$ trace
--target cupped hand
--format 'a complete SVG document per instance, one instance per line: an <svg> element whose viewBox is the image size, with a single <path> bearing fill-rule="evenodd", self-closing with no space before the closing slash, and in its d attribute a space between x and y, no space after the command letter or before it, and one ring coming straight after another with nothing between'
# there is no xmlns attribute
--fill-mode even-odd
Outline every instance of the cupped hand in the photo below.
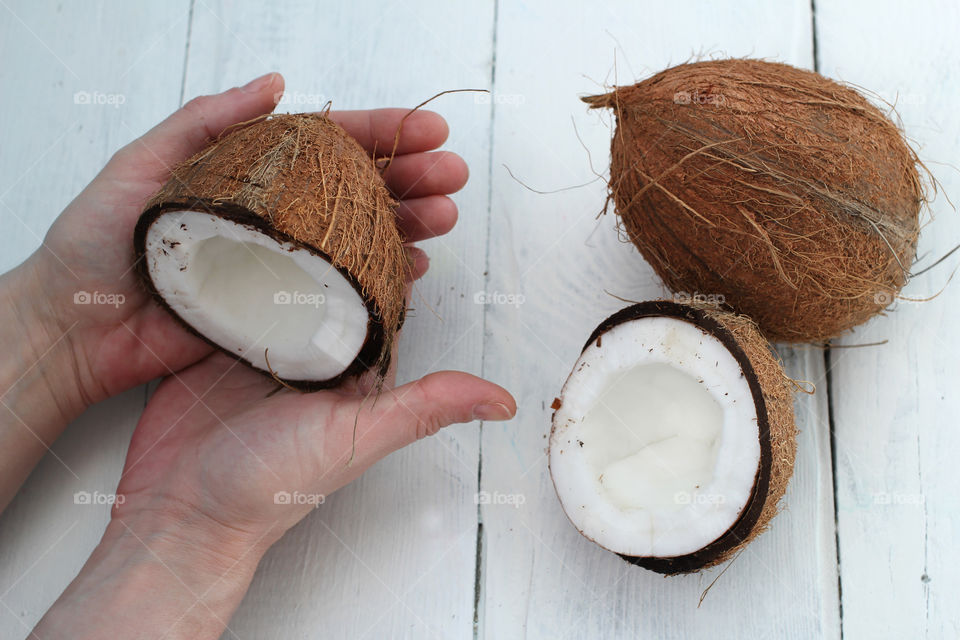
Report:
<svg viewBox="0 0 960 640"><path fill-rule="evenodd" d="M360 386L304 394L286 390L271 395L277 385L228 357L217 354L164 381L149 402L134 434L117 492L124 499L113 510L113 518L130 523L142 518L148 531L174 531L183 521L204 529L204 538L234 539L242 545L275 540L335 490L352 481L380 458L452 423L510 419L517 408L513 399L504 389L465 373L447 371L432 374L394 389L389 378L380 393L363 390Z"/></svg>
<svg viewBox="0 0 960 640"><path fill-rule="evenodd" d="M143 137L119 151L50 229L44 249L24 266L40 283L52 283L37 307L52 331L68 332L85 403L94 401L160 375L167 376L150 399L133 434L107 531L86 565L35 630L44 637L144 637L166 628L166 637L218 638L243 593L264 550L327 495L354 479L386 454L455 422L510 419L517 409L514 399L501 387L463 372L438 372L394 389L395 363L379 388L369 374L333 389L305 394L286 389L187 333L143 292L132 269L132 232L144 203L169 177L171 167L197 151L226 128L271 112L282 90L282 77L272 73L242 88L193 100ZM433 151L447 139L447 124L435 113L397 109L333 112L329 114L373 154L388 155L402 120L396 156L383 176L399 202L397 222L408 244L444 233L456 223L457 209L447 195L461 188L468 177L465 163L455 154ZM73 304L76 291L123 297L121 305ZM427 271L426 255L409 245L413 279Z"/></svg>
<svg viewBox="0 0 960 640"><path fill-rule="evenodd" d="M143 203L166 179L171 165L185 158L226 127L271 110L282 80L275 74L248 87L192 101L157 128L119 152L51 232L47 244L72 266L89 289L118 287L129 299L117 309L95 307L71 309L81 321L91 377L100 381L102 394L163 374L169 374L149 402L134 433L118 492L125 496L113 516L133 521L147 512L167 523L191 519L257 536L279 535L306 514L320 498L347 483L384 455L454 422L509 419L515 411L514 399L501 387L461 372L438 372L394 390L394 367L377 393L369 378L348 381L337 389L306 394L278 388L275 382L220 354L213 354L142 293L130 270L129 238ZM417 112L404 119L407 109L333 112L329 114L372 153L387 154L392 149L397 129L403 120L397 153L383 177L399 201L398 224L408 243L448 232L456 222L457 208L446 195L461 188L468 177L465 163L455 154L430 151L445 142L447 125L436 113ZM427 258L420 250L410 247L414 279L426 272ZM114 243L123 245L124 251L103 254Z"/></svg>
<svg viewBox="0 0 960 640"><path fill-rule="evenodd" d="M145 293L134 272L132 245L133 230L145 202L169 178L171 167L193 155L229 127L271 113L283 92L283 78L275 72L220 94L195 98L146 134L119 150L90 184L71 202L49 231L43 246L24 266L42 296L35 302L37 321L48 343L64 335L76 365L64 373L76 377L63 385L76 387L78 409L156 377L178 371L208 355L211 347L185 331ZM397 213L400 230L409 243L448 232L456 222L457 208L447 195L461 189L468 176L464 161L454 153L432 151L446 141L447 123L436 113L419 111L404 120L396 156L384 177L400 203ZM370 152L392 149L396 132L407 109L383 109L329 113ZM410 247L414 278L424 274L429 262L421 250Z"/></svg>

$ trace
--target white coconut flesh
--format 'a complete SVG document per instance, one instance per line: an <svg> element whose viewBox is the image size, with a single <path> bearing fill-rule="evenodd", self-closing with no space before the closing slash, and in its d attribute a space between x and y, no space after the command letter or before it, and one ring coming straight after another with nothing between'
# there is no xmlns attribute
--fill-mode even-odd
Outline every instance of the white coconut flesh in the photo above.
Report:
<svg viewBox="0 0 960 640"><path fill-rule="evenodd" d="M324 258L291 243L282 242L251 227L206 212L172 211L161 214L147 230L145 247L149 273L156 290L175 313L203 336L260 368L286 380L326 380L341 374L356 358L367 338L368 314L364 301L352 284Z"/></svg>
<svg viewBox="0 0 960 640"><path fill-rule="evenodd" d="M633 557L674 557L693 553L719 538L735 523L750 501L761 458L757 413L749 384L738 362L720 340L686 320L669 317L643 317L614 326L585 349L564 386L550 441L550 471L564 511L581 533L606 549Z"/></svg>

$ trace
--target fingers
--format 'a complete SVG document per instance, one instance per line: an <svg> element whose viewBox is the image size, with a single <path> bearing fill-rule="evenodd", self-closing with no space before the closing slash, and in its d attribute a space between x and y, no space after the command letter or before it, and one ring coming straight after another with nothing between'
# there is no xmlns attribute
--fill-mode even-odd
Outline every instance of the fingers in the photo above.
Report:
<svg viewBox="0 0 960 640"><path fill-rule="evenodd" d="M411 246L405 248L410 262L410 266L409 281L414 281L422 277L428 271L430 262L427 254L421 248Z"/></svg>
<svg viewBox="0 0 960 640"><path fill-rule="evenodd" d="M505 389L493 383L463 372L445 371L430 374L416 381L391 390L384 389L382 394L372 406L368 402L361 407L357 435L356 452L362 463L369 464L398 449L426 436L433 435L442 428L455 423L464 423L476 420L502 421L512 418L517 410L515 400Z"/></svg>
<svg viewBox="0 0 960 640"><path fill-rule="evenodd" d="M398 199L416 198L438 194L448 194L456 192L466 184L469 173L465 161L453 152L442 152L420 153L396 157L383 176L388 186Z"/></svg>
<svg viewBox="0 0 960 640"><path fill-rule="evenodd" d="M284 82L280 74L272 73L260 77L240 88L234 88L222 93L194 98L144 135L119 151L103 171L107 178L166 181L172 167L205 147L209 141L222 133L227 127L272 112L283 90Z"/></svg>
<svg viewBox="0 0 960 640"><path fill-rule="evenodd" d="M431 238L448 233L455 226L458 216L457 205L448 197L441 195L432 195L419 198L415 198L401 201L396 212L397 218L397 223L406 242L415 242Z"/></svg>
<svg viewBox="0 0 960 640"><path fill-rule="evenodd" d="M400 137L396 151L397 155L428 151L439 147L447 138L449 131L446 121L438 114L432 111L418 110L405 119L410 109L391 108L385 109L346 111L331 111L329 117L340 125L370 153L380 157L390 156L398 128L400 128Z"/></svg>

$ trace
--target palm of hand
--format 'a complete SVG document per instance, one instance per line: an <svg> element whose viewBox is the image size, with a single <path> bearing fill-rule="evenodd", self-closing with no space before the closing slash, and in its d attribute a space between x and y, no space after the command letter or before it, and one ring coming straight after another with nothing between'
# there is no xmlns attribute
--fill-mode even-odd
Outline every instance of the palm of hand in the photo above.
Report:
<svg viewBox="0 0 960 640"><path fill-rule="evenodd" d="M370 450L375 443L362 441L370 429L368 403L360 391L322 391L308 396L286 391L271 395L277 385L226 356L216 355L162 382L143 414L134 435L117 493L126 496L117 513L148 511L174 514L185 510L209 520L252 532L283 531L303 516L322 495L326 495L360 474L371 462L366 454L351 462L354 418L363 415L363 430L358 432L361 453ZM276 497L280 494L316 496L311 500L292 507Z"/></svg>
<svg viewBox="0 0 960 640"><path fill-rule="evenodd" d="M137 281L132 264L132 233L144 202L164 183L171 166L195 152L226 127L272 110L279 76L272 81L256 90L236 90L196 100L142 138L117 153L93 183L73 202L49 232L46 245L59 260L46 262L46 281L66 283L58 294L60 323L75 335L78 365L89 400L97 400L161 375L170 374L149 402L134 433L118 492L127 499L115 507L115 518L153 511L181 520L185 514L253 531L284 530L310 510L311 504L279 505L274 497L277 492L326 494L346 484L383 455L453 422L509 418L516 408L512 398L502 388L464 373L440 372L393 390L391 374L377 403L367 399L371 381L349 381L338 389L303 395L284 390L268 398L277 385L222 354L210 354L210 347L181 328L173 318L151 301ZM444 152L426 153L446 140L446 125L438 115L420 111L405 121L396 156L383 178L400 201L398 224L408 242L446 233L456 221L456 207L447 196L466 182L466 166L458 156ZM330 114L368 150L392 148L396 131L407 111L397 109ZM70 304L74 290L122 294L126 300L119 307ZM412 279L426 272L426 256L411 247Z"/></svg>
<svg viewBox="0 0 960 640"><path fill-rule="evenodd" d="M122 151L115 156L96 180L71 203L49 231L44 244L58 260L51 265L63 273L48 280L62 283L57 295L62 328L73 341L78 358L88 372L84 394L92 401L96 401L161 375L169 374L199 359L212 350L207 344L181 328L174 319L155 304L139 282L132 261L133 231L144 203L162 184L147 172L139 173L123 166L131 153ZM75 304L74 297L78 292L109 295L117 304Z"/></svg>

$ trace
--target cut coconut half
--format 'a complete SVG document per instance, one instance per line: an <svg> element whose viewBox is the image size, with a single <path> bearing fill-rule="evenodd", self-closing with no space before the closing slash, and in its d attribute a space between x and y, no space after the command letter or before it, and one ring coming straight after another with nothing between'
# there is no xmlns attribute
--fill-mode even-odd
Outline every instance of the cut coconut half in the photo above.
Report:
<svg viewBox="0 0 960 640"><path fill-rule="evenodd" d="M601 324L588 341L555 406L549 453L551 475L565 513L583 536L637 564L664 573L694 571L721 562L761 530L773 514L791 472L795 446L793 416L787 380L762 337L748 320L731 314L657 300L626 308Z"/></svg>
<svg viewBox="0 0 960 640"><path fill-rule="evenodd" d="M335 378L348 368L358 356L368 336L368 314L365 303L354 284L323 257L290 241L282 242L254 228L223 217L196 211L171 211L158 216L147 231L145 253L151 280L169 308L191 327L221 347L241 357L260 370L272 371L285 380L297 382Z"/></svg>
<svg viewBox="0 0 960 640"><path fill-rule="evenodd" d="M382 377L389 364L394 337L404 320L405 286L409 266L395 219L395 204L371 158L346 132L323 114L279 115L229 133L175 169L172 178L148 203L136 227L134 245L139 273L150 291L185 327L225 352L289 386L306 391L338 385L344 378L372 369Z"/></svg>

